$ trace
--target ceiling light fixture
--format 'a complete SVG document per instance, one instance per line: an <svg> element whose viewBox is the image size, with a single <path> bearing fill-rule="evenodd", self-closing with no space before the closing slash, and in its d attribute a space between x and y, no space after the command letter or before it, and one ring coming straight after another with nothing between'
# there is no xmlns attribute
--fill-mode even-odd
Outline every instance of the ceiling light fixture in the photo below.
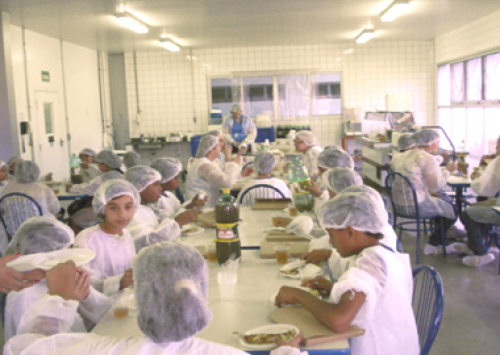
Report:
<svg viewBox="0 0 500 355"><path fill-rule="evenodd" d="M355 39L356 43L360 44L368 42L371 38L373 38L375 31L372 29L364 29Z"/></svg>
<svg viewBox="0 0 500 355"><path fill-rule="evenodd" d="M409 2L408 0L396 0L387 8L382 12L381 16L381 20L385 22L392 21L398 17L402 14L406 12L408 8Z"/></svg>
<svg viewBox="0 0 500 355"><path fill-rule="evenodd" d="M176 52L180 50L180 46L172 40L170 39L161 39L160 41L160 45L164 47L165 49Z"/></svg>
<svg viewBox="0 0 500 355"><path fill-rule="evenodd" d="M131 14L127 12L123 12L116 14L116 16L120 24L124 26L137 33L148 33L149 31L148 25L143 22Z"/></svg>

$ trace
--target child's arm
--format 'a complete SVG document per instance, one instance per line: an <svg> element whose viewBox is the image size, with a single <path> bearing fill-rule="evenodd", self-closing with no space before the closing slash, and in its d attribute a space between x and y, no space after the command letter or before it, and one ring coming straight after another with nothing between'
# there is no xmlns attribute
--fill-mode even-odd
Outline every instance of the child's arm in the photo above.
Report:
<svg viewBox="0 0 500 355"><path fill-rule="evenodd" d="M308 292L303 290L286 286L282 286L275 302L277 306L300 303L314 315L319 321L332 330L339 333L344 331L348 328L363 304L366 297L364 293L360 292L350 291L343 294L338 304L327 303L319 299Z"/></svg>

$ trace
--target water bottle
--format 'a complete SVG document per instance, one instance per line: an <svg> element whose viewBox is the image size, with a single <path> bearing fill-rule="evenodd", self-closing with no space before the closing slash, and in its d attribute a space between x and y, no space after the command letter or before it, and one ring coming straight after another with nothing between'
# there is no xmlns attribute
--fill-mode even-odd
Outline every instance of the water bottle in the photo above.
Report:
<svg viewBox="0 0 500 355"><path fill-rule="evenodd" d="M236 198L230 195L230 189L223 189L223 194L217 199L215 207L216 231L216 255L218 263L222 265L230 259L236 259L241 258L241 244L238 232L239 214L239 207Z"/></svg>
<svg viewBox="0 0 500 355"><path fill-rule="evenodd" d="M314 196L308 191L303 188L306 186L311 186L311 184L307 169L302 162L295 157L289 167L288 172L288 177L292 193L292 197L295 205L300 212L311 211L314 206Z"/></svg>
<svg viewBox="0 0 500 355"><path fill-rule="evenodd" d="M76 169L80 167L80 161L79 157L77 157L75 153L73 153L70 159L70 165L71 175L76 175L77 173Z"/></svg>

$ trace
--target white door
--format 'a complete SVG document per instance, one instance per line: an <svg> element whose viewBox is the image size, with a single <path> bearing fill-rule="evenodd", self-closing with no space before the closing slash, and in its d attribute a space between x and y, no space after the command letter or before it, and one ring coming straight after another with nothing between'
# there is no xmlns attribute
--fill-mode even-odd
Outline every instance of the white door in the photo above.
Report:
<svg viewBox="0 0 500 355"><path fill-rule="evenodd" d="M67 143L67 130L63 112L59 99L59 95L55 92L36 92L35 97L35 105L34 140L34 147L35 161L38 165L42 175L53 173L53 179L59 181L69 179L70 170Z"/></svg>

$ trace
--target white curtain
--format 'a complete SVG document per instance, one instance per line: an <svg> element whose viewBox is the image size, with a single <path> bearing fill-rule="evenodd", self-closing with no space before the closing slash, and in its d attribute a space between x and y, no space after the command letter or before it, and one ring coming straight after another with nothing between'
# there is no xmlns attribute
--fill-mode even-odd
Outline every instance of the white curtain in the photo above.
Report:
<svg viewBox="0 0 500 355"><path fill-rule="evenodd" d="M279 110L279 115L282 120L292 120L297 117L301 117L301 122L304 122L303 117L309 117L309 101L308 78L307 73L302 75L282 75L277 77L278 86Z"/></svg>
<svg viewBox="0 0 500 355"><path fill-rule="evenodd" d="M450 105L450 65L448 64L439 67L438 70L438 105Z"/></svg>
<svg viewBox="0 0 500 355"><path fill-rule="evenodd" d="M274 89L273 76L246 76L242 78L243 82L243 113L247 116L254 118L258 115L261 114L267 115L271 117L275 117L274 100Z"/></svg>
<svg viewBox="0 0 500 355"><path fill-rule="evenodd" d="M485 100L496 100L500 99L500 53L495 53L497 54L492 54L485 57Z"/></svg>
<svg viewBox="0 0 500 355"><path fill-rule="evenodd" d="M451 101L464 101L465 97L464 96L464 64L465 63L462 62L451 65Z"/></svg>
<svg viewBox="0 0 500 355"><path fill-rule="evenodd" d="M482 100L482 58L473 58L475 59L468 60L466 66L467 64L467 100L472 100L476 101Z"/></svg>
<svg viewBox="0 0 500 355"><path fill-rule="evenodd" d="M323 74L311 75L310 78L312 94L312 116L333 115L340 115L342 111L341 108L341 87L340 83L341 81L339 72L332 74Z"/></svg>

